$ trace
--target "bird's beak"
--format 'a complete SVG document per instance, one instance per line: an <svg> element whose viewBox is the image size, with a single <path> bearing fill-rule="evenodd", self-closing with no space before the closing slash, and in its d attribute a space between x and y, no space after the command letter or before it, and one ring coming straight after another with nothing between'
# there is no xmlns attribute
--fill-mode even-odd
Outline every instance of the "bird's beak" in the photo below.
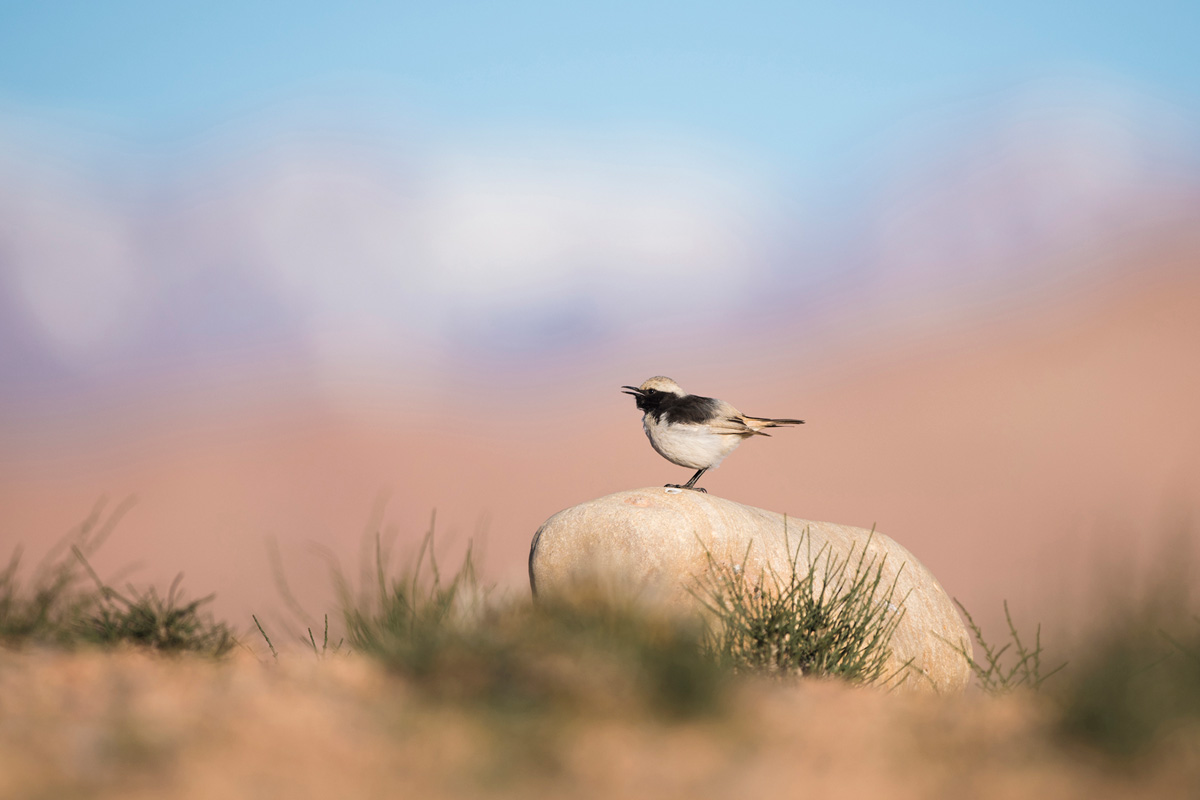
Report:
<svg viewBox="0 0 1200 800"><path fill-rule="evenodd" d="M629 391L624 391L623 393L637 397L641 397L643 394L639 388L631 386L622 386L621 388Z"/></svg>

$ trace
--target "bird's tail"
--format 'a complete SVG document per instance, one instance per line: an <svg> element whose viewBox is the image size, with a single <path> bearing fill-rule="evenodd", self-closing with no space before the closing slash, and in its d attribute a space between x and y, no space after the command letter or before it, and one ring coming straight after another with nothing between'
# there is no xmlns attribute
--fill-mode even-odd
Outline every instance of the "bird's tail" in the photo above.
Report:
<svg viewBox="0 0 1200 800"><path fill-rule="evenodd" d="M752 428L756 432L764 428L782 427L803 424L805 420L789 419L782 418L778 419L752 417L743 415L743 419L748 427Z"/></svg>

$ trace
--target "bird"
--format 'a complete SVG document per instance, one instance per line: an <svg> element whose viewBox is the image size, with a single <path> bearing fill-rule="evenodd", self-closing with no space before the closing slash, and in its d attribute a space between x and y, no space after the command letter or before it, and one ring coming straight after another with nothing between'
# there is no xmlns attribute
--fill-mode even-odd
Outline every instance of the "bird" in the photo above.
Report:
<svg viewBox="0 0 1200 800"><path fill-rule="evenodd" d="M685 489L708 493L695 485L707 470L716 468L743 440L755 436L770 436L762 429L803 424L805 420L764 418L747 416L726 401L686 393L674 380L664 376L656 376L648 379L639 386L622 386L623 393L634 396L637 408L643 412L643 428L655 451L672 463L698 470L686 484L667 484L666 488Z"/></svg>

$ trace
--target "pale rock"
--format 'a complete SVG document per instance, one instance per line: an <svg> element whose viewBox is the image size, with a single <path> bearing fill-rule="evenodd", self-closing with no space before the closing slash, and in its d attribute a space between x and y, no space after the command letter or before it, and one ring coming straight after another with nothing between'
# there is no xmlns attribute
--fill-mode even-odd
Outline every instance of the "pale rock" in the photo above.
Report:
<svg viewBox="0 0 1200 800"><path fill-rule="evenodd" d="M888 674L909 662L899 686L957 693L965 688L972 673L960 647L970 648L970 639L954 605L934 576L907 550L883 534L855 527L800 519L744 505L703 493L657 487L620 492L589 501L555 514L534 535L529 560L530 585L536 597L568 597L574 593L602 591L608 598L634 598L650 607L681 613L699 607L694 592L713 563L745 569L749 577L787 573L802 541L799 564L806 569L810 552L815 555L825 546L841 562L852 556L851 569L865 549L867 562L882 564L882 588L895 584L894 601L903 605L904 614L892 637Z"/></svg>

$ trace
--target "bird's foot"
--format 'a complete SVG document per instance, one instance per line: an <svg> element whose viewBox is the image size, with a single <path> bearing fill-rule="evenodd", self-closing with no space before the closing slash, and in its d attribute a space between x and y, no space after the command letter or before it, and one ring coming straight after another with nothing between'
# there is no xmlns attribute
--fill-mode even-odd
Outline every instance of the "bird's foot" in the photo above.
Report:
<svg viewBox="0 0 1200 800"><path fill-rule="evenodd" d="M707 490L701 487L690 486L686 485L668 484L663 488L684 489L703 493L707 493Z"/></svg>

